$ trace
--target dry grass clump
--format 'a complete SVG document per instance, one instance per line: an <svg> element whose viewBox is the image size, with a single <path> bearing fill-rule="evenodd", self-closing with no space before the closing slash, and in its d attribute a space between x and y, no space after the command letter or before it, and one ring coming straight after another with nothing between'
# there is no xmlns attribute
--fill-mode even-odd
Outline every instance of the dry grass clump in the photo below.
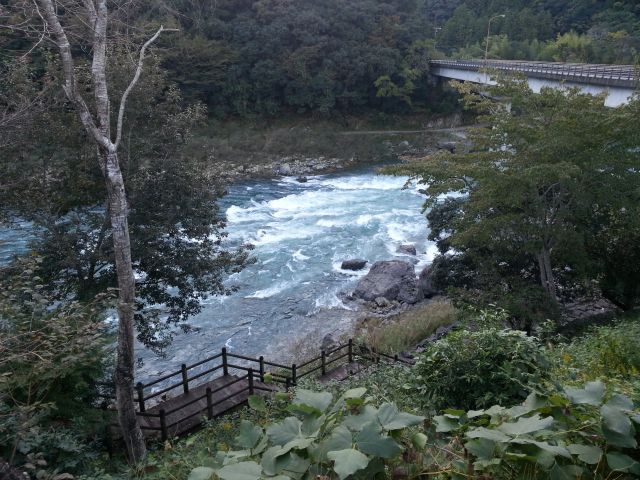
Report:
<svg viewBox="0 0 640 480"><path fill-rule="evenodd" d="M362 324L356 331L356 336L368 345L372 346L384 353L393 354L400 353L413 347L422 340L434 333L439 327L452 324L457 319L457 311L447 299L437 299L432 302L417 306L390 318L382 319L378 318L370 319Z"/></svg>

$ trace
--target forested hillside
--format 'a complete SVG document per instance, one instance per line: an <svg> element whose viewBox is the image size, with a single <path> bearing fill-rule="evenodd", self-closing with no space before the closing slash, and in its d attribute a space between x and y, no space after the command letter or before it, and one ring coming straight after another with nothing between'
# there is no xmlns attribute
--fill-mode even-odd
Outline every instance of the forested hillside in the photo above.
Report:
<svg viewBox="0 0 640 480"><path fill-rule="evenodd" d="M498 58L609 63L633 63L638 50L640 29L640 4L632 0L617 1L575 0L552 1L548 0L525 1L487 0L467 0L461 1L425 0L424 7L426 18L438 32L437 39L439 48L455 56L477 57L483 55L489 19L498 15L506 15L493 20L491 34L499 37L492 41L491 56Z"/></svg>
<svg viewBox="0 0 640 480"><path fill-rule="evenodd" d="M258 0L222 0L214 2L202 0L168 0L164 2L131 2L118 7L117 22L134 28L131 32L143 33L159 22L179 29L179 33L164 36L155 49L171 80L176 82L186 100L204 102L209 108L209 114L217 117L258 115L274 116L284 112L329 114L339 112L355 113L371 109L400 113L423 107L429 102L427 76L429 59L441 56L470 58L483 56L489 19L497 15L506 15L493 19L489 54L493 58L522 59L600 63L634 63L640 44L640 6L636 1L548 0L525 1L489 0ZM0 32L0 45L6 53L0 61L5 63L29 50L38 39L37 34L27 38L18 31L9 29ZM34 54L36 71L41 73L48 45L40 43ZM21 13L11 11L10 1L3 9L7 17Z"/></svg>
<svg viewBox="0 0 640 480"><path fill-rule="evenodd" d="M165 43L164 65L188 98L195 98L208 104L214 114L276 114L286 109L302 112L352 111L364 107L404 112L415 103L423 101L428 90L425 80L429 59L446 54L455 57L483 56L488 22L492 16L504 14L505 18L493 19L490 56L497 58L614 63L633 63L640 44L640 5L633 1L563 0L559 1L455 0L355 0L346 2L337 0L301 1L279 0L206 2L185 0L172 0L157 6L153 16L170 18L184 33Z"/></svg>

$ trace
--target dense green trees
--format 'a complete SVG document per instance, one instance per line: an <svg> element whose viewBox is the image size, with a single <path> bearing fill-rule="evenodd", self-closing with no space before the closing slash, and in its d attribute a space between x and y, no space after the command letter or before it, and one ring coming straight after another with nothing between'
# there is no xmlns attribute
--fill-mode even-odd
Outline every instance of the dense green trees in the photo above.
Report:
<svg viewBox="0 0 640 480"><path fill-rule="evenodd" d="M485 98L468 85L459 85L467 105L483 113L481 120L491 127L476 129L472 135L473 151L456 155L440 154L400 169L415 175L425 184L433 230L432 239L437 240L443 257L434 263L436 281L445 286L461 288L461 299L469 291L483 291L488 302L495 301L529 321L529 325L550 316L552 308L539 310L546 303L568 298L591 282L599 282L603 293L627 309L634 305L638 292L637 252L634 246L640 180L636 170L640 132L637 125L637 101L615 110L605 107L601 98L581 94L576 90L546 89L535 95L525 83L517 80L505 80L490 92L496 97L509 99L509 106ZM452 191L461 191L464 197L438 204L438 197ZM621 261L630 267L619 268Z"/></svg>
<svg viewBox="0 0 640 480"><path fill-rule="evenodd" d="M428 0L424 7L427 19L442 28L437 38L439 48L455 57L477 57L483 54L489 18L497 14L506 14L505 18L497 18L492 25L492 32L497 38L490 42L495 45L490 54L496 58L601 63L633 63L640 49L640 9L635 1L606 1L596 2L588 0L570 1L504 1L470 0L454 2L442 2L438 0Z"/></svg>

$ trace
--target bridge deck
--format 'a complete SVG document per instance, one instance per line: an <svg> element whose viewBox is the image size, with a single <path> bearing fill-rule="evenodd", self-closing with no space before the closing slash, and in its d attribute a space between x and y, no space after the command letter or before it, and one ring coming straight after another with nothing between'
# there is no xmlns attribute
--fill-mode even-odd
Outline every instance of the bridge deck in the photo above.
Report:
<svg viewBox="0 0 640 480"><path fill-rule="evenodd" d="M476 59L474 60L434 60L429 63L434 69L445 68L476 71L491 69L503 71L511 71L524 73L531 77L546 79L563 80L571 82L609 86L617 86L629 88L636 88L640 79L638 66L630 65L596 64L588 64L553 62L501 60L488 60Z"/></svg>

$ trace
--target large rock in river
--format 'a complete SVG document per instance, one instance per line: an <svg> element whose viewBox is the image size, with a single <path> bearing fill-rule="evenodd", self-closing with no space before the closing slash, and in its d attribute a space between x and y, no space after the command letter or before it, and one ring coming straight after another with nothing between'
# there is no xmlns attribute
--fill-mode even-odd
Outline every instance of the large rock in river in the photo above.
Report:
<svg viewBox="0 0 640 480"><path fill-rule="evenodd" d="M395 261L384 261L376 262L371 268L365 277L360 280L354 291L354 296L362 299L366 301L374 301L378 298L382 297L391 301L396 300L405 303L413 304L423 299L422 290L419 288L413 265L407 262L394 260Z"/></svg>
<svg viewBox="0 0 640 480"><path fill-rule="evenodd" d="M355 271L362 270L366 265L368 263L367 260L361 259L349 259L343 261L341 265L341 270L348 270Z"/></svg>

